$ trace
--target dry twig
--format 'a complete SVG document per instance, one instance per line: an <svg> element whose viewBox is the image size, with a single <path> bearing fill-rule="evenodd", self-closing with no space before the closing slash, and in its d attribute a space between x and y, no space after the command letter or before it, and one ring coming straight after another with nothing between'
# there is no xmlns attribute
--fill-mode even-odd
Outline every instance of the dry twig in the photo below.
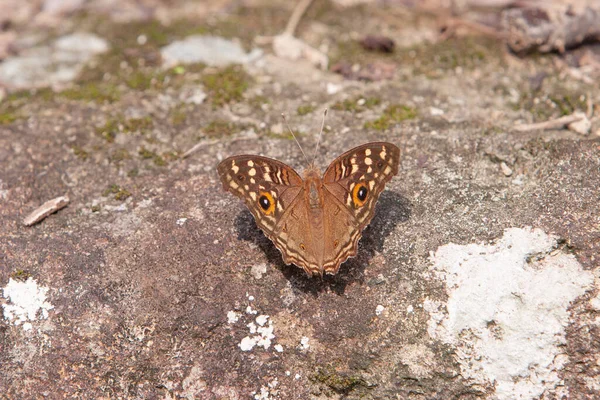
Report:
<svg viewBox="0 0 600 400"><path fill-rule="evenodd" d="M559 118L538 123L516 125L513 129L517 131L524 132L536 130L543 130L560 129L574 122L581 121L579 120L584 119L580 116L572 115L568 115Z"/></svg>
<svg viewBox="0 0 600 400"><path fill-rule="evenodd" d="M66 196L61 196L54 199L48 201L43 204L32 212L24 219L23 224L26 226L31 226L40 221L44 219L51 214L67 206L69 202L69 198Z"/></svg>

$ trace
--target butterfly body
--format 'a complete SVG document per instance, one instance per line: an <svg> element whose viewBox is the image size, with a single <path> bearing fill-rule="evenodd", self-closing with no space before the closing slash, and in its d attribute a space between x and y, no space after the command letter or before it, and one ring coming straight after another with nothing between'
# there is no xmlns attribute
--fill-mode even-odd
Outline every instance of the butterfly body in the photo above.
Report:
<svg viewBox="0 0 600 400"><path fill-rule="evenodd" d="M342 262L357 254L358 242L364 229L373 217L376 202L385 185L398 171L399 150L393 143L375 142L356 147L335 159L322 176L318 167L311 165L304 172L302 178L290 167L278 161L261 156L243 155L230 157L219 163L218 172L224 188L243 200L255 218L257 224L281 252L285 263L298 265L310 275L336 274Z"/></svg>

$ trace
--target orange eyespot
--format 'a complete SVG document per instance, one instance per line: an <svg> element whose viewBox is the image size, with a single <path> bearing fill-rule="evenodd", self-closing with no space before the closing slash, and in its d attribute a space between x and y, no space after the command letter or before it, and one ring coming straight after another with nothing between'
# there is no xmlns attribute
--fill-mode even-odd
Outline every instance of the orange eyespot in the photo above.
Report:
<svg viewBox="0 0 600 400"><path fill-rule="evenodd" d="M369 190L367 186L364 182L362 182L355 185L352 192L352 197L355 207L360 207L364 205L367 199L369 194Z"/></svg>
<svg viewBox="0 0 600 400"><path fill-rule="evenodd" d="M258 199L259 206L262 212L266 215L270 215L274 213L275 209L276 203L271 193L267 192L260 192L260 195Z"/></svg>

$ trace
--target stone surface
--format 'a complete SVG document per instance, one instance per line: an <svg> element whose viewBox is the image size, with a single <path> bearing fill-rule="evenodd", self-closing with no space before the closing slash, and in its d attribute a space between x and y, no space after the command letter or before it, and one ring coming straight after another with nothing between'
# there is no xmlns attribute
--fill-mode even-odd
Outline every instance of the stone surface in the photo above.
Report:
<svg viewBox="0 0 600 400"><path fill-rule="evenodd" d="M296 37L337 61L360 66L382 60L397 67L394 78L376 82L348 81L339 75L269 54L249 64L224 67L194 65L164 70L160 54L163 47L197 32L240 42L249 50L256 35L276 35L291 13L292 3L251 2L249 6L214 0L201 5L216 12L200 19L185 2L160 3L155 14L151 2L116 1L113 11L128 10L147 19L123 24L114 21L110 3L84 2L90 13L66 16L56 30L41 32L26 19L11 19L20 36L22 58L30 48L53 47L57 38L88 32L108 42L108 51L87 61L70 89L5 90L0 109L0 393L7 398L124 398L273 399L516 398L596 398L600 396L599 245L600 137L562 130L517 132L514 125L548 120L592 107L591 132L598 132L599 72L589 67L580 72L595 79L582 81L564 64L571 53L518 58L505 52L502 44L477 36L418 42L406 47L398 39L416 31L428 37L439 31L437 19L373 2L367 7L339 7L329 2L315 3L298 27ZM284 265L280 255L239 201L223 191L215 170L219 161L233 154L250 153L276 158L301 171L306 162L295 143L279 125L284 111L308 156L312 155L324 107L329 109L317 161L322 170L343 151L367 141L390 140L402 149L402 166L381 197L373 220L362 236L358 255L344 264L337 275L311 280L297 267ZM362 53L355 36L381 31L399 43L393 54ZM46 200L68 194L70 204L31 227L22 226L23 218ZM30 71L22 67L15 72L15 82L27 81ZM40 68L38 82L51 82L54 72ZM53 57L50 49L36 59L46 66ZM161 25L152 18L177 22Z"/></svg>

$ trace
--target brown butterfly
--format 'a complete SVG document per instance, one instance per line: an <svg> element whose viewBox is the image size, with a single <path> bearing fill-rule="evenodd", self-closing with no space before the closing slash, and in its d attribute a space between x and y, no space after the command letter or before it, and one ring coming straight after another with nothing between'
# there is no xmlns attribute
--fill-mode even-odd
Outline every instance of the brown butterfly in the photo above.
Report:
<svg viewBox="0 0 600 400"><path fill-rule="evenodd" d="M218 172L224 188L243 200L253 215L257 224L281 252L285 263L297 265L310 275L336 274L343 262L357 254L358 242L364 229L373 218L375 205L386 184L398 171L400 150L395 145L385 142L372 142L351 149L334 160L322 176L318 167L311 163L301 176L289 166L274 159L252 155L240 155L227 158L218 165Z"/></svg>

